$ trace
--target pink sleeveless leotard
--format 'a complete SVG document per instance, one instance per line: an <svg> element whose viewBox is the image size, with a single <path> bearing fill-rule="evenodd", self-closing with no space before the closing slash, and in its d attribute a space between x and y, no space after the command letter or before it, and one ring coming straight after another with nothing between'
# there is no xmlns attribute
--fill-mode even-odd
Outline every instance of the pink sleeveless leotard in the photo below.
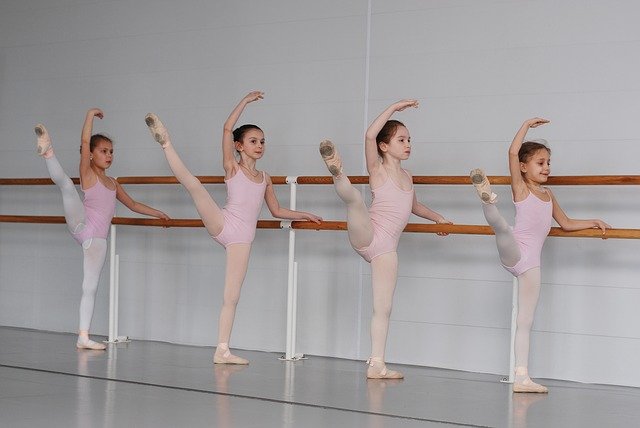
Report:
<svg viewBox="0 0 640 428"><path fill-rule="evenodd" d="M513 235L520 249L521 257L517 264L511 268L503 265L505 269L517 277L528 270L540 266L541 262L541 253L544 242L550 230L552 222L552 215L553 205L551 200L547 201L543 201L530 192L528 196L522 201L514 203L516 210L515 225L513 228Z"/></svg>
<svg viewBox="0 0 640 428"><path fill-rule="evenodd" d="M83 202L85 213L84 227L76 233L71 234L77 242L81 244L88 239L93 238L99 238L106 239L108 235L111 221L115 213L116 199L116 190L109 190L98 178L96 184L88 189L83 190L84 194Z"/></svg>
<svg viewBox="0 0 640 428"><path fill-rule="evenodd" d="M226 248L228 245L238 243L252 243L255 233L258 217L260 213L266 189L266 180L264 171L261 183L256 183L250 180L244 173L240 167L232 178L225 180L227 188L227 199L225 207L222 209L224 221L222 232L212 238Z"/></svg>
<svg viewBox="0 0 640 428"><path fill-rule="evenodd" d="M368 262L380 255L387 253L396 251L400 236L407 223L412 211L414 196L414 192L413 185L409 191L402 190L387 174L387 181L377 189L372 189L372 203L369 209L370 216L373 227L373 239L370 245L364 248L353 248L359 254Z"/></svg>

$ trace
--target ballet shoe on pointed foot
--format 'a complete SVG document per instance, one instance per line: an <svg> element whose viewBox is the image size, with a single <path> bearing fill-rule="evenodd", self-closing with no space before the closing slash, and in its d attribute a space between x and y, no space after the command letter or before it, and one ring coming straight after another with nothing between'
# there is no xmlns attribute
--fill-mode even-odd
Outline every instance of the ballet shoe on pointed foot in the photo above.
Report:
<svg viewBox="0 0 640 428"><path fill-rule="evenodd" d="M371 358L366 361L366 364L369 366L367 370L367 379L402 379L405 377L401 372L387 369L386 365L381 359L375 358Z"/></svg>
<svg viewBox="0 0 640 428"><path fill-rule="evenodd" d="M230 349L225 349L217 348L213 358L214 364L229 364L244 365L248 365L249 361L245 359L235 355L231 354Z"/></svg>
<svg viewBox="0 0 640 428"><path fill-rule="evenodd" d="M325 140L320 143L319 150L322 157L328 169L333 176L338 177L342 175L343 173L342 165L340 156L337 151L337 150L332 142L328 140Z"/></svg>
<svg viewBox="0 0 640 428"><path fill-rule="evenodd" d="M152 113L148 113L145 117L145 122L149 129L155 141L158 142L164 149L169 143L169 138L168 133L164 125L156 115Z"/></svg>
<svg viewBox="0 0 640 428"><path fill-rule="evenodd" d="M475 187L482 202L487 204L490 203L495 203L497 199L497 195L491 191L490 183L487 177L482 169L476 168L471 171L470 174L471 182Z"/></svg>
<svg viewBox="0 0 640 428"><path fill-rule="evenodd" d="M41 124L37 124L34 130L37 136L37 151L38 155L43 156L49 152L52 148L52 147L49 135L45 127Z"/></svg>
<svg viewBox="0 0 640 428"><path fill-rule="evenodd" d="M99 351L104 350L106 349L106 345L102 343L99 343L89 339L78 338L77 342L76 343L76 348L79 349L83 349Z"/></svg>
<svg viewBox="0 0 640 428"><path fill-rule="evenodd" d="M548 393L548 388L542 385L538 384L534 382L530 379L520 382L513 384L513 393Z"/></svg>

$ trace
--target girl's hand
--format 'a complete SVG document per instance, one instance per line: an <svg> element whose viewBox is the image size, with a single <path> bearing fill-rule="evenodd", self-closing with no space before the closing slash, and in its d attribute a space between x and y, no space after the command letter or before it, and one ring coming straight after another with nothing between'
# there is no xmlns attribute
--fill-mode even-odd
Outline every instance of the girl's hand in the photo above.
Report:
<svg viewBox="0 0 640 428"><path fill-rule="evenodd" d="M440 217L437 221L436 219L436 224L454 224L449 220L445 219L444 217ZM449 233L447 232L437 232L437 235L440 236L448 236Z"/></svg>
<svg viewBox="0 0 640 428"><path fill-rule="evenodd" d="M161 211L160 211L158 215L157 214L157 218L164 220L171 220L171 219L168 215ZM168 225L166 225L161 227L165 228L169 228L170 226Z"/></svg>
<svg viewBox="0 0 640 428"><path fill-rule="evenodd" d="M596 224L592 227L595 229L601 229L604 236L605 232L606 234L606 229L611 229L612 227L608 224L599 219L597 219L593 222ZM606 239L606 237L603 237L603 239Z"/></svg>
<svg viewBox="0 0 640 428"><path fill-rule="evenodd" d="M101 119L104 117L104 114L102 110L97 108L92 108L87 112L87 116L93 117L97 117Z"/></svg>
<svg viewBox="0 0 640 428"><path fill-rule="evenodd" d="M393 109L397 112L405 110L407 108L411 107L418 108L419 104L420 103L416 100L410 99L405 99L397 102L392 105Z"/></svg>
<svg viewBox="0 0 640 428"><path fill-rule="evenodd" d="M260 91L252 91L243 98L243 101L247 103L253 102L264 98L264 92Z"/></svg>
<svg viewBox="0 0 640 428"><path fill-rule="evenodd" d="M536 117L525 121L524 125L528 128L535 128L539 126L550 122L549 120L541 118Z"/></svg>
<svg viewBox="0 0 640 428"><path fill-rule="evenodd" d="M313 214L304 212L306 213L303 213L303 219L314 222L317 224L320 224L322 220L322 218Z"/></svg>

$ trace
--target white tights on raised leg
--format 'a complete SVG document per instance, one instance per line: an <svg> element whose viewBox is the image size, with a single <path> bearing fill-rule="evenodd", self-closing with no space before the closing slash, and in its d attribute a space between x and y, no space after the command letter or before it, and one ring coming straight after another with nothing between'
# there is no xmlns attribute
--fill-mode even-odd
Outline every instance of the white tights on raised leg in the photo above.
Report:
<svg viewBox="0 0 640 428"><path fill-rule="evenodd" d="M540 268L536 267L525 272L518 277L518 307L517 326L515 340L515 378L513 388L513 392L531 392L544 393L549 392L547 388L532 381L528 374L528 362L530 342L530 332L532 327L535 311L539 297L541 278Z"/></svg>
<svg viewBox="0 0 640 428"><path fill-rule="evenodd" d="M93 238L83 242L83 275L82 294L79 311L79 334L76 344L77 349L84 349L103 350L107 348L104 344L90 340L88 334L94 309L95 297L101 271L105 260L107 244L105 239ZM65 220L69 230L73 235L81 232L85 226L85 211L84 206L72 181L66 174L56 158L45 130L42 128L40 140L46 136L46 144L39 142L39 149L42 153L51 179L58 186L62 195ZM41 149L41 145L46 149Z"/></svg>
<svg viewBox="0 0 640 428"><path fill-rule="evenodd" d="M226 251L226 267L223 303L220 314L218 332L218 343L214 357L214 363L219 364L249 364L248 360L231 354L228 346L234 321L236 309L240 296L242 286L247 270L251 248L251 244L232 244L227 246Z"/></svg>
<svg viewBox="0 0 640 428"><path fill-rule="evenodd" d="M334 177L333 179L336 192L342 201L346 204L347 210L347 223L348 235L351 245L355 248L361 249L369 246L373 239L373 227L368 210L361 194L352 184L346 175L342 175L339 177Z"/></svg>
<svg viewBox="0 0 640 428"><path fill-rule="evenodd" d="M208 233L212 236L216 236L222 231L224 223L223 213L219 206L215 203L208 192L199 180L189 171L181 160L170 142L167 139L167 143L164 147L164 152L169 165L174 175L189 193L194 203L198 213L203 222Z"/></svg>
<svg viewBox="0 0 640 428"><path fill-rule="evenodd" d="M398 260L396 251L377 256L371 261L372 275L373 307L373 313L371 323L371 356L367 362L369 366L367 370L367 377L374 379L398 379L403 378L403 374L397 371L387 369L384 360L389 323L397 277Z"/></svg>
<svg viewBox="0 0 640 428"><path fill-rule="evenodd" d="M82 243L83 251L83 274L82 295L79 312L79 334L76 346L80 349L95 349L99 350L107 348L104 344L98 343L90 340L88 334L93 314L96 294L101 271L106 257L107 245L106 239L98 238L91 238Z"/></svg>
<svg viewBox="0 0 640 428"><path fill-rule="evenodd" d="M504 266L513 267L520 261L521 256L519 247L513 235L512 229L501 215L495 203L482 203L483 213L487 222L492 228L495 234L497 248L500 260Z"/></svg>
<svg viewBox="0 0 640 428"><path fill-rule="evenodd" d="M161 144L167 161L171 170L176 178L184 187L190 195L203 222L206 229L211 236L217 236L222 230L224 223L224 219L222 211L218 205L214 202L210 195L199 180L189 171L182 161L173 147L167 130L158 117L151 113L146 116L145 121L156 141Z"/></svg>
<svg viewBox="0 0 640 428"><path fill-rule="evenodd" d="M73 234L79 233L85 227L85 211L83 203L71 179L66 174L55 156L52 149L49 147L49 157L44 158L51 179L57 185L61 192L63 201L63 207L65 219L69 231Z"/></svg>

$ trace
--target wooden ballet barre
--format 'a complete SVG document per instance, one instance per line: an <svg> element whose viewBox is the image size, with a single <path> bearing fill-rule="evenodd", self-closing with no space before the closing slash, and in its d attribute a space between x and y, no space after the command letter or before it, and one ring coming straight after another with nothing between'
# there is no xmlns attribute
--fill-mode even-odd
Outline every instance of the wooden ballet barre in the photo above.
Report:
<svg viewBox="0 0 640 428"><path fill-rule="evenodd" d="M546 184L551 185L640 185L640 175L597 175L592 176L550 176ZM469 176L421 176L413 175L413 184L446 185L471 185ZM295 181L299 184L333 184L333 179L329 176L298 176ZM488 176L490 183L497 185L509 185L511 181L510 176ZM368 176L349 176L350 181L354 184L368 184Z"/></svg>
<svg viewBox="0 0 640 428"><path fill-rule="evenodd" d="M594 175L592 176L553 176L549 177L547 184L552 185L640 185L640 175ZM413 184L444 185L471 185L469 176L413 176ZM118 177L117 181L121 184L179 184L175 176L131 176L129 177ZM54 183L48 178L0 178L0 185L50 185ZM295 181L299 184L323 185L334 183L331 176L297 176ZM224 176L195 176L204 184L224 184ZM510 176L488 176L491 184L500 185L510 185ZM348 176L352 184L368 184L368 176ZM276 185L287 184L287 176L271 176L272 182ZM75 184L79 184L79 178L71 178Z"/></svg>
<svg viewBox="0 0 640 428"><path fill-rule="evenodd" d="M445 232L453 234L480 235L494 235L490 226L480 225L458 225L409 223L403 231L411 233L432 233ZM591 238L630 239L640 239L640 229L608 229L604 236L600 229L587 229L579 231L567 232L558 227L552 227L549 236L558 237ZM176 219L166 220L151 218L114 217L111 223L117 225L171 227L204 227L202 220L198 219ZM64 224L65 220L63 216L0 215L0 222L15 223L43 223ZM324 221L320 224L307 221L291 221L291 228L298 230L324 230L343 231L348 229L345 221ZM279 220L258 220L257 229L281 229L283 223Z"/></svg>

